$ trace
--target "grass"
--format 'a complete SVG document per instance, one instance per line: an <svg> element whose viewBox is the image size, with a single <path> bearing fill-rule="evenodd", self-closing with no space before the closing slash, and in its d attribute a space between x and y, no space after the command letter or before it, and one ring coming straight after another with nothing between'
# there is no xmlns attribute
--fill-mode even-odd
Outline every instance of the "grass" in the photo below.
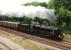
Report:
<svg viewBox="0 0 71 50"><path fill-rule="evenodd" d="M40 47L37 46L29 41L29 39L27 39L23 37L23 38L15 36L15 35L9 33L4 31L0 31L0 36L4 37L11 40L12 41L16 43L29 50L48 50L48 49Z"/></svg>
<svg viewBox="0 0 71 50"><path fill-rule="evenodd" d="M64 39L65 39L69 41L71 41L71 34L64 34Z"/></svg>
<svg viewBox="0 0 71 50"><path fill-rule="evenodd" d="M63 32L62 34L64 35L64 39L70 41L71 41L71 32Z"/></svg>

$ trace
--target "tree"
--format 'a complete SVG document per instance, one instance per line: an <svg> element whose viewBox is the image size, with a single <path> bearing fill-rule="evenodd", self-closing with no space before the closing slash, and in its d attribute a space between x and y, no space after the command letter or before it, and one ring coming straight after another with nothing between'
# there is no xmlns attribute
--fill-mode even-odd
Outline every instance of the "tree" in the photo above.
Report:
<svg viewBox="0 0 71 50"><path fill-rule="evenodd" d="M55 9L55 13L57 17L58 15L57 20L57 25L64 25L64 22L66 26L69 26L71 22L71 0L51 0L48 5L49 5L49 8L51 8Z"/></svg>
<svg viewBox="0 0 71 50"><path fill-rule="evenodd" d="M47 8L47 5L44 1L43 3L37 2L33 2L31 3L27 3L23 5L27 6L31 5L36 6L41 6Z"/></svg>
<svg viewBox="0 0 71 50"><path fill-rule="evenodd" d="M21 17L19 17L19 22L23 22L23 21L25 18L25 16Z"/></svg>
<svg viewBox="0 0 71 50"><path fill-rule="evenodd" d="M30 24L32 20L31 18L24 16L22 17L20 17L20 22L26 24Z"/></svg>
<svg viewBox="0 0 71 50"><path fill-rule="evenodd" d="M38 22L40 25L40 27L43 23L44 25L44 20L46 20L38 17L35 17L34 20L34 22Z"/></svg>
<svg viewBox="0 0 71 50"><path fill-rule="evenodd" d="M6 15L1 15L0 18L0 20L7 21L9 21L9 17Z"/></svg>
<svg viewBox="0 0 71 50"><path fill-rule="evenodd" d="M48 3L48 8L51 9L51 8L54 9L54 5L52 0L50 0Z"/></svg>

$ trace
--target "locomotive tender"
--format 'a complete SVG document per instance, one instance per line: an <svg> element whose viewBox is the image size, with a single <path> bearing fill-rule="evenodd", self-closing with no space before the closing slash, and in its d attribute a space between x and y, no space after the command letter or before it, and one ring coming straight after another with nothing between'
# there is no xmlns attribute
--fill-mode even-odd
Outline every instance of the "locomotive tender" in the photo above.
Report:
<svg viewBox="0 0 71 50"><path fill-rule="evenodd" d="M14 29L19 30L26 32L33 32L33 34L36 33L36 34L40 34L46 36L50 36L48 37L54 38L59 40L63 40L64 36L63 35L60 31L58 27L48 26L41 25L43 26L31 24L30 25L28 24L21 24L20 22L16 22L6 21L0 21L0 26L2 26Z"/></svg>

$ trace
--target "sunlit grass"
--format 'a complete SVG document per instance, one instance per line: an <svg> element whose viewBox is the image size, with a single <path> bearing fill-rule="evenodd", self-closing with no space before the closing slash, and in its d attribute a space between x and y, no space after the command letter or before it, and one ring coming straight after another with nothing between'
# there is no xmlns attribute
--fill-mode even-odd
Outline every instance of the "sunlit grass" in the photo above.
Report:
<svg viewBox="0 0 71 50"><path fill-rule="evenodd" d="M16 37L16 36L3 31L0 31L0 36L4 37L11 40L12 41L20 45L29 50L48 50L48 49L40 47L37 46L29 41L29 39L27 39L23 37L24 38Z"/></svg>
<svg viewBox="0 0 71 50"><path fill-rule="evenodd" d="M69 34L64 34L64 39L71 41L71 35Z"/></svg>

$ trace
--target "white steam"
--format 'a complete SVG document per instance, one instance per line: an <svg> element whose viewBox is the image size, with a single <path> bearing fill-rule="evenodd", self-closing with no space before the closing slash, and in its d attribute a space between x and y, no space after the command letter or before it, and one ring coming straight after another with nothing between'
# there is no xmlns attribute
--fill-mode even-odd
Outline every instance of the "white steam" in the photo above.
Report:
<svg viewBox="0 0 71 50"><path fill-rule="evenodd" d="M54 10L50 9L46 9L46 8L40 6L36 7L32 6L23 6L22 4L24 3L34 1L32 0L0 0L0 15L10 15L10 16L14 15L18 17L27 16L31 18L33 18L37 16L38 17L43 18L47 18L47 19L52 21L53 20L55 19L54 14ZM49 0L44 0L46 1L42 0L41 1L42 3L43 1L46 2ZM35 1L39 1L40 2L40 0L33 0Z"/></svg>

